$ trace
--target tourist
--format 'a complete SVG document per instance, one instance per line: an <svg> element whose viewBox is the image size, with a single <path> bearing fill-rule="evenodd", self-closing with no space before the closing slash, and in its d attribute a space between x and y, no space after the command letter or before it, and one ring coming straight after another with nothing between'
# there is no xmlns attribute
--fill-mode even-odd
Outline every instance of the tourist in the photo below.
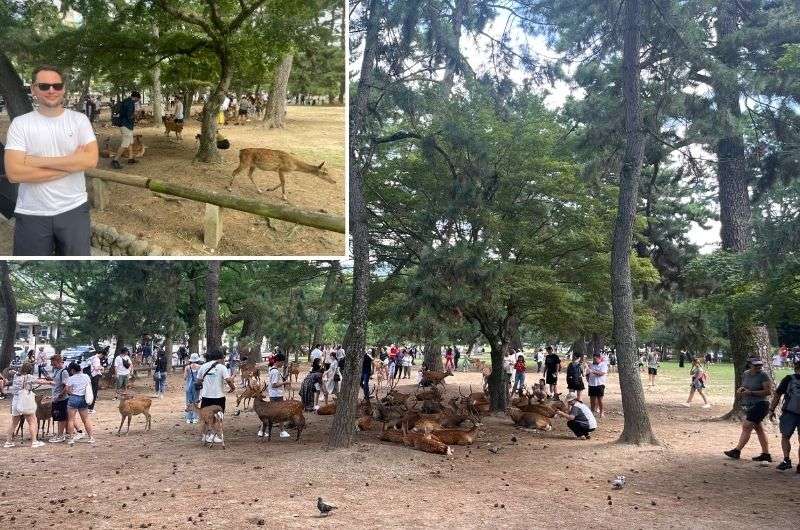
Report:
<svg viewBox="0 0 800 530"><path fill-rule="evenodd" d="M365 352L362 363L361 372L361 386L365 399L369 400L370 395L369 388L369 381L372 375L373 365L373 361L375 352L374 347Z"/></svg>
<svg viewBox="0 0 800 530"><path fill-rule="evenodd" d="M745 418L742 422L742 428L740 438L736 447L723 453L734 460L740 458L741 451L749 441L752 431L755 430L761 447L761 454L752 458L752 460L770 462L772 461L768 446L768 441L762 423L769 412L769 397L772 392L772 383L768 375L763 372L763 360L759 357L751 357L749 361L750 367L743 373L741 386L737 389L736 394L741 400L741 405L745 414Z"/></svg>
<svg viewBox="0 0 800 530"><path fill-rule="evenodd" d="M94 399L89 405L88 414L95 414L94 407L99 395L99 381L104 371L102 364L102 358L108 354L104 349L98 352L97 351L87 360L89 364L90 378L92 392Z"/></svg>
<svg viewBox="0 0 800 530"><path fill-rule="evenodd" d="M553 350L552 346L548 345L546 348L547 354L544 359L545 369L545 379L548 386L549 384L549 392L553 397L558 395L557 389L558 375L561 370L561 359Z"/></svg>
<svg viewBox="0 0 800 530"><path fill-rule="evenodd" d="M88 256L90 252L90 218L84 170L96 167L99 155L98 145L90 122L84 114L64 108L65 84L61 70L51 66L40 66L34 70L31 93L38 102L37 109L14 118L8 130L5 148L5 168L9 182L19 183L15 211L13 254L17 256Z"/></svg>
<svg viewBox="0 0 800 530"><path fill-rule="evenodd" d="M112 169L122 169L119 159L128 151L128 164L134 164L138 162L133 156L132 149L129 147L133 144L134 138L133 133L135 121L136 104L142 99L140 93L136 91L132 91L129 97L120 102L118 106L119 113L114 125L118 127L121 135L121 141L119 149L113 156L111 162Z"/></svg>
<svg viewBox="0 0 800 530"><path fill-rule="evenodd" d="M617 361L617 357L615 351L611 351L608 356L609 362L609 370L610 372L615 370L616 369Z"/></svg>
<svg viewBox="0 0 800 530"><path fill-rule="evenodd" d="M516 392L519 396L523 396L523 391L525 387L525 371L526 369L524 357L523 355L518 355L513 366L514 372L514 382L511 390L511 394Z"/></svg>
<svg viewBox="0 0 800 530"><path fill-rule="evenodd" d="M48 441L54 443L64 442L67 439L65 435L68 421L67 406L68 402L67 383L69 375L63 364L63 359L60 354L56 354L51 359L51 365L53 373L51 382L52 421L57 423L57 434Z"/></svg>
<svg viewBox="0 0 800 530"><path fill-rule="evenodd" d="M27 361L25 362L31 363L33 366L36 362L35 353L35 349L30 349L27 354Z"/></svg>
<svg viewBox="0 0 800 530"><path fill-rule="evenodd" d="M248 115L253 105L249 98L246 95L242 97L238 108L237 125L244 125L248 120Z"/></svg>
<svg viewBox="0 0 800 530"><path fill-rule="evenodd" d="M311 412L320 408L317 404L319 393L324 392L326 405L328 400L328 394L323 381L323 374L320 366L317 364L312 366L311 370L304 379L301 384L299 392L305 411Z"/></svg>
<svg viewBox="0 0 800 530"><path fill-rule="evenodd" d="M649 385L651 387L655 387L655 381L657 374L659 365L659 361L660 357L657 351L653 350L648 353L646 358L648 371Z"/></svg>
<svg viewBox="0 0 800 530"><path fill-rule="evenodd" d="M542 401L548 398L546 383L545 379L541 378L537 384L532 385L532 393L535 399L539 401Z"/></svg>
<svg viewBox="0 0 800 530"><path fill-rule="evenodd" d="M166 386L167 372L168 361L165 349L163 347L158 350L154 366L153 375L155 386L155 397L159 399L163 398Z"/></svg>
<svg viewBox="0 0 800 530"><path fill-rule="evenodd" d="M172 108L174 123L179 124L183 124L184 120L184 108L182 100L177 94L173 98L173 108Z"/></svg>
<svg viewBox="0 0 800 530"><path fill-rule="evenodd" d="M142 364L150 365L150 361L153 351L153 342L149 335L145 335L141 347L141 354Z"/></svg>
<svg viewBox="0 0 800 530"><path fill-rule="evenodd" d="M568 391L576 394L578 400L580 401L583 390L585 390L584 381L585 363L583 354L575 353L572 360L568 366L566 372L566 381Z"/></svg>
<svg viewBox="0 0 800 530"><path fill-rule="evenodd" d="M506 392L511 396L512 383L514 376L515 371L514 366L516 362L516 357L515 353L512 348L504 358L503 362L504 376L505 377L504 382Z"/></svg>
<svg viewBox="0 0 800 530"><path fill-rule="evenodd" d="M407 351L404 356L402 362L403 378L410 379L411 367L413 363L414 358L412 353Z"/></svg>
<svg viewBox="0 0 800 530"><path fill-rule="evenodd" d="M27 423L32 442L30 447L34 448L46 445L37 439L38 426L36 416L36 403L32 390L34 384L48 384L48 380L33 377L33 363L26 362L21 367L19 372L13 377L11 388L12 399L11 408L11 421L6 442L3 448L9 448L14 446L13 438L14 432L19 424Z"/></svg>
<svg viewBox="0 0 800 530"><path fill-rule="evenodd" d="M445 357L445 364L444 368L447 372L447 370L453 371L454 369L453 358L453 351L451 347L446 348Z"/></svg>
<svg viewBox="0 0 800 530"><path fill-rule="evenodd" d="M336 350L330 352L329 356L328 367L325 373L326 387L326 404L327 402L327 394L333 394L338 395L341 378L341 373L339 369L339 364L336 355Z"/></svg>
<svg viewBox="0 0 800 530"><path fill-rule="evenodd" d="M590 435L597 427L597 422L591 410L577 398L577 394L569 392L566 399L571 408L569 414L559 410L555 410L555 414L564 417L568 420L567 425L577 438L590 439Z"/></svg>
<svg viewBox="0 0 800 530"><path fill-rule="evenodd" d="M129 349L127 347L123 347L120 352L116 357L114 361L114 367L116 378L116 393L118 394L127 389L128 385L128 379L130 374L132 363L129 353Z"/></svg>
<svg viewBox="0 0 800 530"><path fill-rule="evenodd" d="M537 369L537 373L541 373L543 364L545 358L545 354L543 349L539 348L536 354Z"/></svg>
<svg viewBox="0 0 800 530"><path fill-rule="evenodd" d="M597 412L600 418L604 417L603 399L608 370L608 364L603 358L601 352L595 352L593 356L593 361L587 368L587 372L588 394L590 398L591 412Z"/></svg>
<svg viewBox="0 0 800 530"><path fill-rule="evenodd" d="M291 383L284 379L281 370L285 362L285 356L282 352L275 356L275 363L269 371L268 380L268 395L271 402L284 400L284 387ZM289 438L289 434L285 429L282 421L280 427L281 429L280 438ZM259 436L269 435L259 430Z"/></svg>
<svg viewBox="0 0 800 530"><path fill-rule="evenodd" d="M39 346L38 350L35 357L36 362L38 371L38 378L45 378L47 375L46 364L47 366L47 356L44 350L44 346Z"/></svg>
<svg viewBox="0 0 800 530"><path fill-rule="evenodd" d="M199 377L199 369L201 365L201 357L196 353L192 353L189 359L189 363L184 369L184 381L186 405L186 424L198 423L199 419L199 415L195 406L199 400L199 392L195 387L195 383Z"/></svg>
<svg viewBox="0 0 800 530"><path fill-rule="evenodd" d="M779 426L781 437L781 443L783 455L783 459L776 469L783 471L792 468L792 462L790 457L791 447L791 438L796 432L800 443L800 361L794 361L794 374L786 375L779 384L772 399L770 406L770 419L774 420L777 406L783 395L783 403ZM800 461L800 445L798 445L798 458ZM800 462L798 464L796 473L800 473Z"/></svg>
<svg viewBox="0 0 800 530"><path fill-rule="evenodd" d="M309 362L312 362L316 359L322 359L324 355L321 349L321 345L316 343L310 353L309 360Z"/></svg>
<svg viewBox="0 0 800 530"><path fill-rule="evenodd" d="M454 368L453 371L457 370L461 354L460 351L457 346L453 346L453 364Z"/></svg>
<svg viewBox="0 0 800 530"><path fill-rule="evenodd" d="M224 362L224 353L220 350L212 350L207 356L207 362L201 365L198 371L198 382L202 382L202 387L199 392L200 400L200 408L216 405L220 407L224 413L226 408L225 385L226 383L229 392L235 391L234 380ZM223 443L223 437L217 434L208 433L203 435L202 440L204 442Z"/></svg>
<svg viewBox="0 0 800 530"><path fill-rule="evenodd" d="M67 406L67 432L68 438L67 442L70 446L85 436L83 432L76 432L75 421L76 414L79 415L89 437L87 441L91 444L95 443L93 436L93 426L89 417L88 410L88 404L94 401L94 397L91 391L91 380L89 376L82 372L79 364L72 362L67 369L69 376L67 383L67 393L69 394Z"/></svg>
<svg viewBox="0 0 800 530"><path fill-rule="evenodd" d="M707 374L701 364L701 359L698 357L692 359L692 366L690 370L691 381L689 397L684 405L689 408L696 391L703 400L704 404L702 408L709 409L711 406L703 392L707 378Z"/></svg>

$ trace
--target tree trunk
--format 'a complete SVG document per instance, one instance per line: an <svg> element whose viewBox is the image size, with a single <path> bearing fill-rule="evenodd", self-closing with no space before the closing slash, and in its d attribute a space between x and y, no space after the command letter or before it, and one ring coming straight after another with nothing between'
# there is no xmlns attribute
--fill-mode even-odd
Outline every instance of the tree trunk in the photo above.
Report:
<svg viewBox="0 0 800 530"><path fill-rule="evenodd" d="M283 128L286 111L286 98L288 81L290 76L293 59L293 53L289 52L284 55L280 64L274 76L273 82L270 91L264 122L271 128Z"/></svg>
<svg viewBox="0 0 800 530"><path fill-rule="evenodd" d="M207 353L221 348L221 331L219 321L219 286L220 266L221 264L219 260L210 260L208 263L208 270L206 278L206 340Z"/></svg>
<svg viewBox="0 0 800 530"><path fill-rule="evenodd" d="M152 104L154 125L158 126L161 124L163 114L162 101L162 95L160 75L161 75L160 63L157 63L153 68L152 72L153 84L153 100ZM152 30L155 40L158 41L159 35L159 30L158 23L154 20L152 24Z"/></svg>
<svg viewBox="0 0 800 530"><path fill-rule="evenodd" d="M626 117L626 138L623 162L620 173L618 209L613 238L611 273L612 281L613 333L618 356L619 378L624 416L624 427L618 442L638 444L653 444L657 443L652 431L639 375L630 263L633 225L636 212L637 194L643 154L643 139L641 131L641 122L639 63L641 11L640 0L626 0L625 11L622 77Z"/></svg>
<svg viewBox="0 0 800 530"><path fill-rule="evenodd" d="M342 9L341 16L340 45L341 44L342 53L345 53L347 44L346 39L346 33L345 29L347 26L347 8L348 4L345 4ZM344 72L342 74L340 80L340 87L338 99L339 104L343 106L346 92L346 88L348 76L347 69L346 67Z"/></svg>
<svg viewBox="0 0 800 530"><path fill-rule="evenodd" d="M192 115L191 110L194 96L194 92L190 90L185 90L182 95L184 112L184 120L187 124Z"/></svg>
<svg viewBox="0 0 800 530"><path fill-rule="evenodd" d="M443 366L441 350L441 344L436 341L430 340L424 342L423 361L429 370L434 370L439 371L443 370Z"/></svg>
<svg viewBox="0 0 800 530"><path fill-rule="evenodd" d="M721 237L722 250L737 253L746 251L752 244L752 221L748 188L749 177L745 155L744 140L738 123L741 116L740 102L741 90L737 76L716 75L712 81L720 136L715 147L717 159L717 175L719 186ZM766 328L755 324L749 315L737 314L729 310L728 317L729 338L735 374L733 409L723 418L738 419L742 416L741 397L734 392L741 386L742 374L746 368L747 358L757 351L764 361L764 369L772 379L771 360L768 346L769 340ZM717 59L733 72L738 71L740 65L738 45L732 37L738 30L738 4L722 0L718 3L716 27L718 38Z"/></svg>
<svg viewBox="0 0 800 530"><path fill-rule="evenodd" d="M11 282L8 262L4 260L0 260L0 296L2 299L4 310L4 321L2 343L2 349L0 349L0 370L4 369L10 365L14 355L14 345L16 333L17 321L17 306L15 294Z"/></svg>
<svg viewBox="0 0 800 530"><path fill-rule="evenodd" d="M11 120L18 116L29 112L33 110L31 103L25 90L23 82L17 73L9 58L0 50L0 93L5 101L8 114Z"/></svg>
<svg viewBox="0 0 800 530"><path fill-rule="evenodd" d="M491 411L496 412L501 412L505 410L508 404L508 394L506 380L506 375L503 368L504 352L505 346L496 339L490 339L488 336L490 346L491 368L492 368L488 383L489 389L489 398Z"/></svg>
<svg viewBox="0 0 800 530"><path fill-rule="evenodd" d="M189 337L189 353L200 353L200 336L201 328L200 317L203 301L200 295L200 288L198 278L192 278L188 287L187 329Z"/></svg>
<svg viewBox="0 0 800 530"><path fill-rule="evenodd" d="M217 116L229 87L232 76L232 68L229 48L221 47L216 50L220 65L220 80L205 102L203 109L200 144L195 160L203 162L218 162L222 159L216 146Z"/></svg>
<svg viewBox="0 0 800 530"><path fill-rule="evenodd" d="M315 321L312 344L322 344L324 328L327 323L331 303L336 282L338 278L341 266L339 261L331 261L323 292L321 296L319 308L317 312L317 317Z"/></svg>
<svg viewBox="0 0 800 530"><path fill-rule="evenodd" d="M328 443L329 448L349 447L354 434L361 368L366 345L367 311L367 295L370 273L366 207L363 188L363 174L365 161L358 159L357 153L362 154L361 146L367 115L369 98L376 59L381 5L380 0L370 0L368 8L368 19L362 63L356 98L350 114L350 179L349 184L350 198L349 211L354 265L353 270L353 287L351 317L344 343L346 354L346 364L336 411L331 428Z"/></svg>

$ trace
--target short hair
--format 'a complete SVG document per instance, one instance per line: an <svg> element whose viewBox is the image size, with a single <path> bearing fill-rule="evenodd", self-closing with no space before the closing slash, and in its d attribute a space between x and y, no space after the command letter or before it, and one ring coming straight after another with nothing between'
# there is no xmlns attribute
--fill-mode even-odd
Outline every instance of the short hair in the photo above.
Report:
<svg viewBox="0 0 800 530"><path fill-rule="evenodd" d="M51 364L54 362L61 362L63 359L61 355L59 354L54 354L51 358Z"/></svg>
<svg viewBox="0 0 800 530"><path fill-rule="evenodd" d="M131 97L134 98L140 98L141 100L141 94L137 91L132 91L131 93Z"/></svg>
<svg viewBox="0 0 800 530"><path fill-rule="evenodd" d="M74 372L76 373L81 372L81 368L79 364L77 362L73 361L68 365L67 370L69 373Z"/></svg>
<svg viewBox="0 0 800 530"><path fill-rule="evenodd" d="M65 77L61 69L55 66L51 65L41 65L33 70L32 76L31 83L35 83L37 74L42 71L51 71L57 73L61 78L62 82L65 82Z"/></svg>
<svg viewBox="0 0 800 530"><path fill-rule="evenodd" d="M275 356L275 360L281 362L285 361L286 360L286 356L282 353L277 353Z"/></svg>
<svg viewBox="0 0 800 530"><path fill-rule="evenodd" d="M32 374L33 370L33 364L29 362L24 362L26 363L23 363L20 369L20 373L21 375L25 375Z"/></svg>

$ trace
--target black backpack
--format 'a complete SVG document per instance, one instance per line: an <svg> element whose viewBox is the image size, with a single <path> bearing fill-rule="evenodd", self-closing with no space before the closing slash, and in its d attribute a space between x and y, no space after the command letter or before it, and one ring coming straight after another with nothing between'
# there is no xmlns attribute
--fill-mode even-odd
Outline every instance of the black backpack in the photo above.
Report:
<svg viewBox="0 0 800 530"><path fill-rule="evenodd" d="M580 368L578 363L570 363L567 368L566 375L566 381L568 386L571 386L578 382L580 378Z"/></svg>
<svg viewBox="0 0 800 530"><path fill-rule="evenodd" d="M121 115L122 109L122 105L123 101L118 101L114 106L112 112L111 121L112 125L118 127L122 126Z"/></svg>

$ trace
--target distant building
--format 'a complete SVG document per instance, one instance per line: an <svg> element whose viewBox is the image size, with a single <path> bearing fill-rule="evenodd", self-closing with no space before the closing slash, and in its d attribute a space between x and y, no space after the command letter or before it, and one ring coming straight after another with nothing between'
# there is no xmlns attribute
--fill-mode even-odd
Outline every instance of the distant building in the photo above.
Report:
<svg viewBox="0 0 800 530"><path fill-rule="evenodd" d="M47 324L40 322L37 316L29 313L17 313L17 327L15 339L17 343L24 343L31 347L39 343L48 342L57 337L57 326L53 324Z"/></svg>

